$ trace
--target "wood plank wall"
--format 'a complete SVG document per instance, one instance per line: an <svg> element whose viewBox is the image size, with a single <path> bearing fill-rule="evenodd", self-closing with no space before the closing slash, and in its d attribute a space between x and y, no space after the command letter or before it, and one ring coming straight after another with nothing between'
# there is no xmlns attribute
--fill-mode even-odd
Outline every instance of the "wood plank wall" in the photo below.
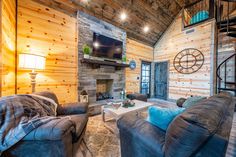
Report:
<svg viewBox="0 0 236 157"><path fill-rule="evenodd" d="M135 70L131 70L130 68L126 68L126 89L127 93L131 93L140 92L140 88L141 66L141 61L147 61L152 62L153 60L153 48L151 47L136 41L131 39L127 39L127 52L126 50L127 61L130 62L131 60L135 60L136 62L136 66L137 66ZM139 78L139 79L136 78L140 77Z"/></svg>
<svg viewBox="0 0 236 157"><path fill-rule="evenodd" d="M209 96L211 91L210 89L213 85L211 81L211 68L213 67L211 64L211 53L213 53L212 45L214 45L214 41L212 39L212 32L214 21L206 22L195 27L194 28L194 32L187 34L186 35L186 31L183 31L182 24L182 19L180 14L172 24L162 38L156 45L154 49L154 61L156 62L165 61L169 61L170 64L169 69L169 99L177 99L181 97L187 97L191 95ZM173 66L173 60L176 54L186 48L195 48L200 50L204 55L205 59L203 67L199 71L195 73L186 75L187 74L181 74L176 71Z"/></svg>
<svg viewBox="0 0 236 157"><path fill-rule="evenodd" d="M30 0L19 0L18 3L18 35L18 53L31 53L46 56L46 69L38 72L37 79L36 92L48 90L56 93L59 99L60 103L74 102L78 100L77 89L78 82L77 67L78 63L77 58L77 23L76 19L65 14L57 11L51 8L46 7ZM30 80L28 72L24 70L18 69L17 76L18 74L17 87L17 93L30 93L31 91Z"/></svg>
<svg viewBox="0 0 236 157"><path fill-rule="evenodd" d="M15 0L2 0L1 3L1 17L1 28L0 28L2 33L1 36L2 43L1 44L1 72L1 83L2 87L1 92L1 96L5 96L14 94L15 92L15 46L16 20L15 15L16 17L16 4Z"/></svg>

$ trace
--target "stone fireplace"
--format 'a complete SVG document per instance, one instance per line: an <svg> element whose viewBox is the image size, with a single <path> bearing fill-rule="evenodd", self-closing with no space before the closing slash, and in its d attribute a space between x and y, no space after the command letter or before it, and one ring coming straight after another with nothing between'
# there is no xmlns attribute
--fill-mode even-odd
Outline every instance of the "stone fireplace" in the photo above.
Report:
<svg viewBox="0 0 236 157"><path fill-rule="evenodd" d="M92 47L93 41L93 34L94 32L123 42L123 56L126 52L126 32L123 30L103 21L79 11L77 15L78 19L78 34L79 32L78 41L78 59L79 57L78 66L78 80L79 84L78 91L79 96L82 90L86 90L88 94L89 98L89 104L97 102L98 93L106 94L108 93L112 98L117 99L120 97L120 93L125 87L125 68L118 68L114 66L100 65L93 64L81 62L83 58L82 48L85 43ZM98 58L101 59L103 58Z"/></svg>

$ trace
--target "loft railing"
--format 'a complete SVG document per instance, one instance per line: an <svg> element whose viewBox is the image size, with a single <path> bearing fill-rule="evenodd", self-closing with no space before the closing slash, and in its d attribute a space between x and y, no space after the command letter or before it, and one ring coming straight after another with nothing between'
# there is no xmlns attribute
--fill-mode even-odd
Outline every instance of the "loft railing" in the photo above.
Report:
<svg viewBox="0 0 236 157"><path fill-rule="evenodd" d="M183 17L183 23L185 28L191 26L195 25L210 19L214 18L215 13L215 5L214 0L197 0L197 1L188 5L184 7L182 15Z"/></svg>

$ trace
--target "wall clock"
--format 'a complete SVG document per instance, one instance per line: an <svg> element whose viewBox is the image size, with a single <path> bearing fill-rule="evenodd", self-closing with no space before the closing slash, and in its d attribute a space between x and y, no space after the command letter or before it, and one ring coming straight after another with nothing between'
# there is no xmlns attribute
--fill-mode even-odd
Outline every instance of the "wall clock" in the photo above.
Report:
<svg viewBox="0 0 236 157"><path fill-rule="evenodd" d="M133 70L136 68L136 62L133 60L131 60L129 64L130 69Z"/></svg>
<svg viewBox="0 0 236 157"><path fill-rule="evenodd" d="M180 73L185 74L191 74L198 71L202 66L204 62L204 56L201 51L198 50L193 48L187 48L189 49L185 49L180 52L175 56L173 64L174 64L174 68Z"/></svg>

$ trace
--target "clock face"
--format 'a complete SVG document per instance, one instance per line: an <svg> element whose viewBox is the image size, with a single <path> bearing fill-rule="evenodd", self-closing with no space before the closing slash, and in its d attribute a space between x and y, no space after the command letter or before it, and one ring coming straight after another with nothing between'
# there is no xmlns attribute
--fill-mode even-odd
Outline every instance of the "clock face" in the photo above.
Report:
<svg viewBox="0 0 236 157"><path fill-rule="evenodd" d="M198 71L202 66L204 62L204 55L199 50L192 48L188 48L190 49L185 49L180 52L175 56L174 61L173 63L175 68L179 73L186 74L191 74Z"/></svg>

